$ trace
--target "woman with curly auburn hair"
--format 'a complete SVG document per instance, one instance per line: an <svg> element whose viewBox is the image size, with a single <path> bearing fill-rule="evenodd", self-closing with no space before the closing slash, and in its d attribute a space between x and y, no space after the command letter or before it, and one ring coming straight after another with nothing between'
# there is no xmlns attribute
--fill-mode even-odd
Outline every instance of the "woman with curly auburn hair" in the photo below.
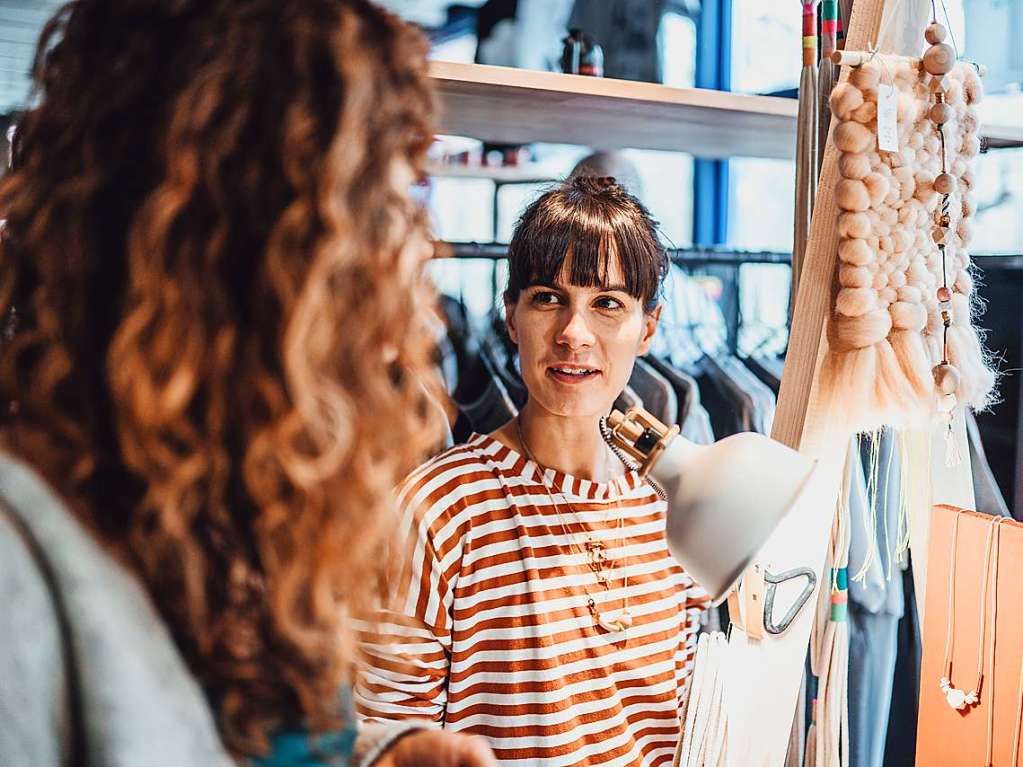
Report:
<svg viewBox="0 0 1023 767"><path fill-rule="evenodd" d="M319 764L349 756L356 735L345 690L354 660L351 615L367 605L380 578L387 535L396 527L391 489L437 442L440 426L428 401L432 344L421 307L431 300L418 266L428 248L422 213L408 196L431 138L432 101L421 34L365 0L76 0L65 5L44 29L34 66L35 102L19 126L16 168L0 182L0 317L16 308L17 332L0 342L0 441L0 619L0 762L9 767L71 763L209 765L261 756L260 764ZM389 728L359 733L352 764L486 765L491 757L481 742L446 733Z"/></svg>

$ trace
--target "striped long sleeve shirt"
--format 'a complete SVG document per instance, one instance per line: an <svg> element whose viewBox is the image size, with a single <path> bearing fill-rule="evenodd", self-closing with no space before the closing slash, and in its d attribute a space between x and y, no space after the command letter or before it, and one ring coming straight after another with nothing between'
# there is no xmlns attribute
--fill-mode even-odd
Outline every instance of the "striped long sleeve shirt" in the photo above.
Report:
<svg viewBox="0 0 1023 767"><path fill-rule="evenodd" d="M365 660L355 692L360 715L376 720L424 718L451 729L486 736L500 764L670 766L680 734L679 710L693 661L698 618L708 599L670 556L664 539L665 505L634 471L602 485L538 467L492 437L475 434L468 443L441 454L410 475L399 493L408 524L410 557L390 607L362 634ZM633 623L625 632L610 633L597 625L587 603L592 596L601 612L620 611L626 594ZM600 586L582 547L587 537L605 545L608 587Z"/></svg>

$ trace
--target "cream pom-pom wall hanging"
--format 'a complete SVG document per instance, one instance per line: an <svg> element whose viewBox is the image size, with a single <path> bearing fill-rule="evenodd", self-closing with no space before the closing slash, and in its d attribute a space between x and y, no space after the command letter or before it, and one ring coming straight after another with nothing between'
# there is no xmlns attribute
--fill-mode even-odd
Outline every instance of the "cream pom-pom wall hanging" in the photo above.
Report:
<svg viewBox="0 0 1023 767"><path fill-rule="evenodd" d="M973 163L980 150L976 106L982 95L981 79L972 63L957 63L941 26L933 23L925 34L930 47L921 60L878 55L867 57L832 93L830 103L835 123L831 138L839 151L840 178L834 191L838 208L839 258L828 330L828 351L822 371L823 394L836 403L855 431L867 431L888 425L905 427L925 422L936 412L950 412L958 406L985 407L991 395L995 376L974 323L978 308L969 254L975 208ZM886 96L897 99L898 151L882 151L878 142L878 112ZM895 96L878 94L891 86Z"/></svg>

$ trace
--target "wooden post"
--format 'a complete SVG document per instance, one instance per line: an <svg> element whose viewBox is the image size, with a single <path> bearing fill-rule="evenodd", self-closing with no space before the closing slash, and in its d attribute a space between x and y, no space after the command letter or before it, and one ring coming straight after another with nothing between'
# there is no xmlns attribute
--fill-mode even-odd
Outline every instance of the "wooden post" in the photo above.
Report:
<svg viewBox="0 0 1023 767"><path fill-rule="evenodd" d="M776 572L808 566L819 573L823 571L848 444L848 434L835 426L838 421L818 396L819 367L826 347L825 322L829 312L839 239L836 225L838 212L833 192L838 178L838 152L829 140L826 148L808 246L797 291L789 347L772 436L817 460L817 469L806 491L758 555L758 566ZM728 650L726 694L729 766L775 767L783 764L805 661L816 600L814 595L785 634L754 640L739 630L733 630ZM885 0L856 0L846 39L847 49L867 49L877 33ZM740 595L740 604L751 604L746 595ZM779 592L778 600L784 604L787 596ZM848 78L848 68L841 75L842 82Z"/></svg>

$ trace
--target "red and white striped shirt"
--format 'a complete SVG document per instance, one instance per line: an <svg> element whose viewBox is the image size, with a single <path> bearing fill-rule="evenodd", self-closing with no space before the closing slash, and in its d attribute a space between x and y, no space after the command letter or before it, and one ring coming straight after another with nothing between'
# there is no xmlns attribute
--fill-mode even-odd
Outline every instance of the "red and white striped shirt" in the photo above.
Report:
<svg viewBox="0 0 1023 767"><path fill-rule="evenodd" d="M680 734L679 709L693 661L698 618L708 599L670 556L664 540L665 505L634 471L602 485L547 469L545 488L538 467L490 436L474 435L467 444L448 450L413 473L403 485L399 501L407 512L411 557L391 611L383 613L381 624L363 634L366 662L355 690L360 715L374 719L427 718L448 728L487 737L500 764L670 766ZM587 606L587 589L603 609L613 613L622 607L624 574L633 624L625 633L610 633L597 626ZM605 543L610 589L599 586L581 547L585 536ZM554 488L561 520L547 487ZM560 519L575 538L567 536Z"/></svg>

